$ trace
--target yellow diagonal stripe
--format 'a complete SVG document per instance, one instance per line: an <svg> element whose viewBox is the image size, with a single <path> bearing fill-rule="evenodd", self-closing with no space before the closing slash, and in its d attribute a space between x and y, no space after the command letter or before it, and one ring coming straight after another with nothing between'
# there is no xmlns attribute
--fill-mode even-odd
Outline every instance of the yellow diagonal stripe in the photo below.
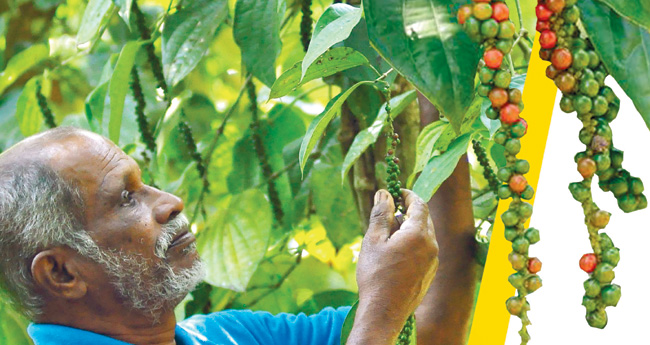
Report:
<svg viewBox="0 0 650 345"><path fill-rule="evenodd" d="M505 301L515 293L515 289L509 283L507 279L514 271L506 258L511 251L511 243L504 238L504 225L500 218L501 214L507 210L509 202L506 200L499 203L496 220L493 228L490 246L471 329L468 345L504 345L510 316L505 307ZM524 108L522 115L529 125L527 135L521 139L522 148L518 157L529 161L531 168L526 177L530 185L536 189L539 176L557 90L553 81L545 77L545 69L549 63L539 58L539 42L534 43L523 94ZM542 234L542 241L536 245L543 245L543 235L544 229L539 229ZM544 293L543 287L535 293ZM532 304L531 309L536 308Z"/></svg>

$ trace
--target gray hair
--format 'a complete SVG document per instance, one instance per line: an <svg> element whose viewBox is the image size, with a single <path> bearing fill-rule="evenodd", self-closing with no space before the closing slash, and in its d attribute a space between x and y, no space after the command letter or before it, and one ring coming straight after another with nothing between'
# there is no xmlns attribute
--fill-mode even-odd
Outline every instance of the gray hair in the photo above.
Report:
<svg viewBox="0 0 650 345"><path fill-rule="evenodd" d="M91 256L98 247L88 233L84 231L83 220L84 205L79 190L61 177L52 169L40 163L29 162L10 167L0 167L0 287L8 294L9 300L14 307L32 319L41 313L44 301L36 291L31 272L31 262L39 251L56 246L67 246L86 256Z"/></svg>

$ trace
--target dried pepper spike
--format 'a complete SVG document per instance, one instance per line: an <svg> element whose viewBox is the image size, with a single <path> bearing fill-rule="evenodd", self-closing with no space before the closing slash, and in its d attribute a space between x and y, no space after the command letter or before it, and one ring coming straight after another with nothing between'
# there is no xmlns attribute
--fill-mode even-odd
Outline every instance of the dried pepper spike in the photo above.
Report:
<svg viewBox="0 0 650 345"><path fill-rule="evenodd" d="M585 220L593 253L584 254L579 261L579 267L590 275L584 284L585 293L582 304L586 309L586 320L591 327L604 328L607 323L606 306L616 306L621 296L621 287L611 283L615 277L614 269L620 260L619 252L608 235L600 231L608 225L610 214L600 209L593 201L591 192L592 182L595 175L599 177L599 187L604 191L611 191L618 200L619 208L625 212L630 212L647 207L647 200L643 193L643 184L640 179L631 176L628 171L622 168L623 152L614 148L611 129L609 123L616 118L621 103L612 90L604 82L608 72L588 38L580 30L578 24L580 11L576 4L577 0L541 0L536 8L537 29L540 33L541 58L551 62L546 72L563 94L560 104L561 109L566 113L576 112L583 126L579 133L579 139L585 146L585 150L574 156L578 171L584 180L569 184L569 189L574 199L582 204Z"/></svg>
<svg viewBox="0 0 650 345"><path fill-rule="evenodd" d="M147 119L145 113L146 104L137 68L134 66L131 71L131 88L134 98L136 101L136 106L135 110L138 127L142 140L145 144L148 150L153 154L156 152L156 144Z"/></svg>
<svg viewBox="0 0 650 345"><path fill-rule="evenodd" d="M279 224L283 224L284 213L282 208L282 204L275 183L272 179L273 172L268 160L265 148L263 144L259 128L259 122L256 90L252 80L250 80L246 85L250 102L250 108L252 116L252 121L250 127L252 140L256 155L257 155L264 178L268 181L268 193L273 212L275 219Z"/></svg>
<svg viewBox="0 0 650 345"><path fill-rule="evenodd" d="M301 13L302 15L300 27L301 42L303 46L304 51L307 51L310 43L312 32L312 25L313 23L311 6L312 4L312 0L301 0Z"/></svg>
<svg viewBox="0 0 650 345"><path fill-rule="evenodd" d="M497 195L502 199L512 198L509 208L501 217L505 227L505 238L512 243L512 251L509 256L509 261L516 272L509 277L509 281L517 290L517 295L506 300L506 307L509 312L521 319L522 327L519 332L522 345L531 340L526 327L531 324L526 312L531 308L525 297L542 286L541 278L537 275L542 266L540 259L528 257L529 246L539 241L539 230L532 228L525 228L525 224L532 214L532 205L524 201L533 198L534 191L524 176L531 167L526 160L516 158L521 149L520 138L526 134L528 125L524 119L519 116L523 107L522 96L520 90L509 88L512 77L510 70L503 65L504 57L509 54L514 43L515 26L509 18L509 11L507 5L501 1L474 0L473 4L462 6L458 13L458 20L473 41L481 44L484 50L483 58L484 66L480 68L478 94L490 100L491 106L486 111L486 116L492 120L500 119L501 127L494 135L495 142L505 147L506 166L499 169L496 176L502 183L497 189Z"/></svg>
<svg viewBox="0 0 650 345"><path fill-rule="evenodd" d="M55 121L54 116L49 106L45 97L42 93L42 86L39 80L36 83L36 96L38 103L40 109L46 124L49 128L53 128L57 127Z"/></svg>
<svg viewBox="0 0 650 345"><path fill-rule="evenodd" d="M483 174L484 178L488 181L488 184L493 192L497 193L500 184L490 164L485 150L479 141L473 139L472 143L475 154L479 162L483 169Z"/></svg>

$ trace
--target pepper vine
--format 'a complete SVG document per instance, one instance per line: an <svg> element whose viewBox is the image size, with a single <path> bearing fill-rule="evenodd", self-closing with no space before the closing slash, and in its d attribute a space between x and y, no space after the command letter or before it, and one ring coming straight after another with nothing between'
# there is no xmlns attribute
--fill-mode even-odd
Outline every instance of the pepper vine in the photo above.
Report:
<svg viewBox="0 0 650 345"><path fill-rule="evenodd" d="M488 182L490 189L495 193L497 193L500 183L497 178L497 177L492 168L488 159L485 149L478 140L473 140L472 143L475 154L480 164L483 169L483 176Z"/></svg>
<svg viewBox="0 0 650 345"><path fill-rule="evenodd" d="M486 111L486 116L494 120L499 119L502 127L494 134L494 141L505 148L506 165L497 171L497 177L504 183L496 190L500 199L512 198L509 209L500 216L505 226L505 238L512 243L512 251L509 255L509 260L516 273L509 276L508 280L517 290L517 295L509 298L506 302L507 311L521 319L522 327L519 332L522 344L526 344L531 339L526 328L531 324L526 312L530 309L526 296L542 287L542 280L537 274L541 269L541 260L528 256L529 246L539 241L539 230L532 228L526 228L525 224L532 214L532 205L524 201L533 198L534 191L524 176L531 167L526 160L516 158L521 148L520 138L527 133L527 122L518 115L523 110L522 93L517 89L509 88L514 68L503 64L504 58L508 58L514 44L515 25L509 18L509 10L504 1L474 0L474 4L462 6L458 13L458 20L473 41L480 43L484 49L483 60L484 64L479 71L480 84L478 88L479 95L490 98L491 106Z"/></svg>
<svg viewBox="0 0 650 345"><path fill-rule="evenodd" d="M584 283L585 293L582 304L586 309L586 320L591 327L604 328L607 324L606 306L616 306L621 296L621 286L612 283L615 276L614 270L620 259L619 250L608 235L601 231L609 223L610 213L600 209L593 201L591 190L594 175L598 175L600 188L604 191L611 191L617 199L619 208L625 212L630 212L647 207L647 200L643 193L643 182L622 168L623 152L614 148L611 129L609 123L617 117L620 103L613 90L604 84L609 73L600 59L588 37L579 27L580 11L576 4L578 0L544 0L536 7L537 29L540 33L541 59L551 62L546 71L546 76L553 80L563 94L560 104L561 110L567 113L575 112L583 125L578 138L587 148L575 156L575 161L583 180L569 184L569 189L574 199L581 203L593 253L584 254L579 262L580 268L590 275Z"/></svg>

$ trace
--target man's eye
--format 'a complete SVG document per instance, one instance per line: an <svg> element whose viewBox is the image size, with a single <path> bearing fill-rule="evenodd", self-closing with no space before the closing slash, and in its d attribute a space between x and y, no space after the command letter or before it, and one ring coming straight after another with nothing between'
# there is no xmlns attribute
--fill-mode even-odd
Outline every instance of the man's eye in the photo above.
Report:
<svg viewBox="0 0 650 345"><path fill-rule="evenodd" d="M133 205L135 201L132 195L132 193L126 190L123 190L121 196L121 205L124 206L131 206Z"/></svg>

